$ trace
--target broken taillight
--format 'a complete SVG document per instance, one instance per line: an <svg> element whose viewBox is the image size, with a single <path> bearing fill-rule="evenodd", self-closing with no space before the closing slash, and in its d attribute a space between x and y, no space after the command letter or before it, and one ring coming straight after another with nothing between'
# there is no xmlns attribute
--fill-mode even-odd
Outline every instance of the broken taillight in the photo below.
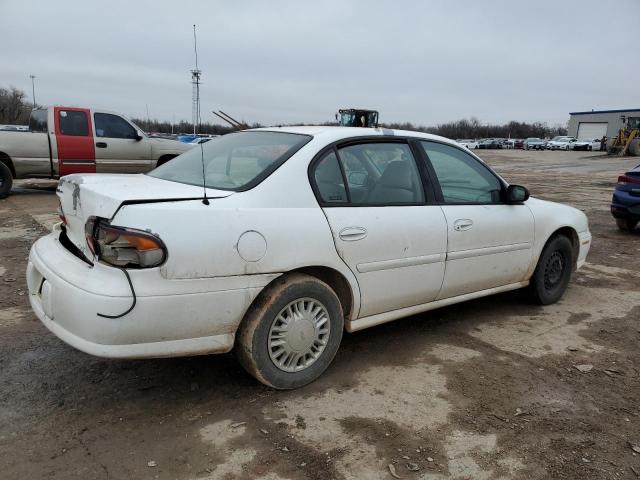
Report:
<svg viewBox="0 0 640 480"><path fill-rule="evenodd" d="M167 259L167 250L161 239L152 233L141 230L112 226L105 220L92 217L87 222L85 226L85 233L88 246L94 255L100 260L111 265L122 268L150 268L160 266Z"/></svg>

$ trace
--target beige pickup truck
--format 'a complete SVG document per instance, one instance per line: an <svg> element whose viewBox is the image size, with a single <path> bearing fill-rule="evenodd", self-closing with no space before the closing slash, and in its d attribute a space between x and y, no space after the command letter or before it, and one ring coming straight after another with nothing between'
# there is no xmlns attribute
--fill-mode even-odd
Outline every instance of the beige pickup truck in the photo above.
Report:
<svg viewBox="0 0 640 480"><path fill-rule="evenodd" d="M9 196L14 179L29 178L56 178L73 173L144 173L190 149L189 145L177 141L147 137L144 132L132 122L118 113L86 108L55 106L32 110L28 131L0 131L0 199Z"/></svg>

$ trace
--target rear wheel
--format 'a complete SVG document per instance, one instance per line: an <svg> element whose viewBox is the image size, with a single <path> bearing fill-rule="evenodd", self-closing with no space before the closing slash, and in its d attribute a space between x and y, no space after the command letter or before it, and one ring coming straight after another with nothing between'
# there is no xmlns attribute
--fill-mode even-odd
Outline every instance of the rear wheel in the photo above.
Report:
<svg viewBox="0 0 640 480"><path fill-rule="evenodd" d="M265 385L278 389L292 389L306 385L320 376L333 360L340 344L344 327L343 311L337 295L327 284L314 277L297 273L282 276L260 294L243 320L236 336L236 354L240 362L249 373Z"/></svg>
<svg viewBox="0 0 640 480"><path fill-rule="evenodd" d="M9 167L4 163L0 161L0 199L8 196L10 192L12 187L13 179L12 173Z"/></svg>
<svg viewBox="0 0 640 480"><path fill-rule="evenodd" d="M616 223L619 229L625 231L633 231L637 225L639 220L635 219L627 218L622 219L617 217L616 222Z"/></svg>
<svg viewBox="0 0 640 480"><path fill-rule="evenodd" d="M533 275L530 281L530 289L533 299L538 303L545 305L557 302L561 298L565 291L570 280L572 270L573 256L572 244L568 238L562 235L556 235L550 239L543 250Z"/></svg>

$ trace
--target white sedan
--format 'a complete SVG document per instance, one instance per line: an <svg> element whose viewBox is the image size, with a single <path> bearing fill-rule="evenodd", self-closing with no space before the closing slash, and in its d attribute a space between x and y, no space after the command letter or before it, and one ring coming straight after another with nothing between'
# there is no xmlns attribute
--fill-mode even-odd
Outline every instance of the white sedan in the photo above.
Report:
<svg viewBox="0 0 640 480"><path fill-rule="evenodd" d="M546 148L550 150L569 150L571 147L571 142L577 141L574 137L564 136L556 136L546 144Z"/></svg>
<svg viewBox="0 0 640 480"><path fill-rule="evenodd" d="M72 175L61 178L58 189L62 223L31 247L27 273L30 304L41 321L63 341L89 354L114 358L166 357L228 352L234 348L242 365L262 383L280 389L296 388L314 380L330 365L345 331L352 332L454 303L525 287L541 305L557 301L567 288L573 270L584 264L591 240L586 215L573 207L531 198L525 187L508 184L470 151L443 137L389 129L329 127L321 126L250 130L217 137L145 175Z"/></svg>
<svg viewBox="0 0 640 480"><path fill-rule="evenodd" d="M457 140L457 143L469 149L478 149L479 147L479 143L477 140L469 139L459 139L461 140Z"/></svg>

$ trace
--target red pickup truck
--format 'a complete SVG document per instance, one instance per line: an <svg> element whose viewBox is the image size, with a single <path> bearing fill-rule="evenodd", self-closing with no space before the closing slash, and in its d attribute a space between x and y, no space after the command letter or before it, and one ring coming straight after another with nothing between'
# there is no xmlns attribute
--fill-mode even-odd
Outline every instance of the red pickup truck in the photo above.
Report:
<svg viewBox="0 0 640 480"><path fill-rule="evenodd" d="M56 178L73 173L144 173L188 150L191 146L177 141L147 137L143 131L127 118L117 113L101 110L85 108L56 106L46 108L34 109L31 114L28 131L0 131L0 199L9 195L14 179L34 177L39 178Z"/></svg>

